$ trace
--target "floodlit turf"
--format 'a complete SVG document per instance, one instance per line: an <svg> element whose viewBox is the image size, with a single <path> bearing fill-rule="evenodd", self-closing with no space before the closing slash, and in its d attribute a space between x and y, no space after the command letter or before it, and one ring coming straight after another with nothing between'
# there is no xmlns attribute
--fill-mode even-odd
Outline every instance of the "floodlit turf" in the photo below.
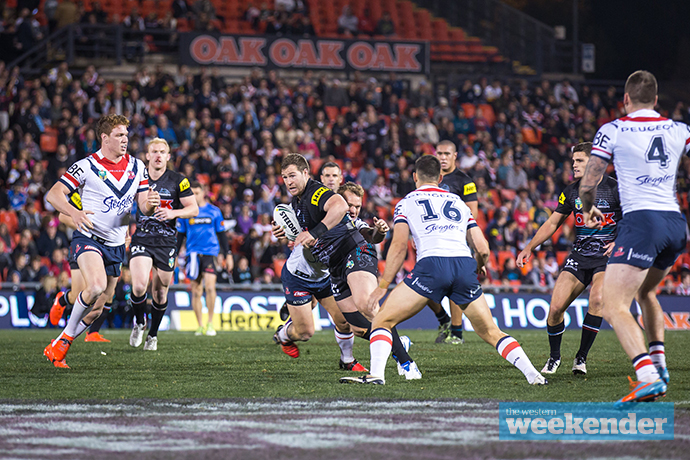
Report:
<svg viewBox="0 0 690 460"><path fill-rule="evenodd" d="M86 343L79 337L66 357L70 370L54 368L41 354L45 345L58 334L58 330L33 330L0 330L0 399L63 400L87 399L268 398L436 399L441 398L480 398L533 401L614 401L623 396L628 388L627 375L635 375L612 330L601 331L590 354L587 377L574 377L570 370L581 337L578 331L567 331L564 338L562 366L546 388L529 386L522 374L473 333L466 333L465 345L434 344L435 331L404 331L414 342L410 352L423 374L423 380L408 381L398 375L391 359L387 371L387 384L382 386L338 385L338 377L354 374L338 370L339 353L332 331L319 332L307 343L300 343L301 356L296 359L288 357L271 341L271 333L245 332L220 332L217 337L195 337L193 333L160 332L157 352L145 352L128 346L129 330L102 330L113 343ZM665 401L678 402L680 407L690 407L690 365L685 352L690 348L690 332L668 332L666 338L671 384ZM548 343L545 331L513 331L539 371L548 357ZM355 343L355 356L367 367L369 362L368 343L358 338Z"/></svg>

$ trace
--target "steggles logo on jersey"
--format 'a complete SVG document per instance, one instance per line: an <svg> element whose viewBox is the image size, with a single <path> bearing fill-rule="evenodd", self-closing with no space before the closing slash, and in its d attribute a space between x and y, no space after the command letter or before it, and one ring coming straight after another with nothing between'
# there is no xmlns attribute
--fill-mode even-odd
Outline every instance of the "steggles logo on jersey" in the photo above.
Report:
<svg viewBox="0 0 690 460"><path fill-rule="evenodd" d="M670 174L661 177L653 177L646 175L639 176L635 179L638 181L638 185L648 185L656 187L666 182L674 180L674 175Z"/></svg>
<svg viewBox="0 0 690 460"><path fill-rule="evenodd" d="M114 197L108 197L104 199L103 203L106 207L101 212L107 213L113 210L115 210L118 216L122 215L130 210L133 204L134 200L134 196L130 195L121 200Z"/></svg>

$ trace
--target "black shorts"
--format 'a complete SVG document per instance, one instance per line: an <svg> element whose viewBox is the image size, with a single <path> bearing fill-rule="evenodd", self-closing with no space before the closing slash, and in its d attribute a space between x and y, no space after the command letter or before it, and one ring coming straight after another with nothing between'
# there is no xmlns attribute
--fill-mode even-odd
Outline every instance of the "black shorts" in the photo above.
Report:
<svg viewBox="0 0 690 460"><path fill-rule="evenodd" d="M186 258L185 273L188 279L195 281L199 279L203 273L207 273L216 274L216 256L199 254L200 253L189 253Z"/></svg>
<svg viewBox="0 0 690 460"><path fill-rule="evenodd" d="M177 259L177 250L175 246L154 246L150 244L144 244L139 240L133 238L130 247L130 260L136 257L147 257L153 260L153 266L162 271L170 272L174 271L175 263Z"/></svg>
<svg viewBox="0 0 690 460"><path fill-rule="evenodd" d="M562 270L569 272L575 276L584 286L588 286L592 282L594 274L605 271L608 260L606 257L585 257L575 252L571 252L565 261Z"/></svg>
<svg viewBox="0 0 690 460"><path fill-rule="evenodd" d="M348 275L355 272L364 271L371 273L376 277L378 274L378 259L366 245L353 249L345 258L343 263L331 269L331 283L335 300L338 301L351 297L352 293L348 284L347 279Z"/></svg>

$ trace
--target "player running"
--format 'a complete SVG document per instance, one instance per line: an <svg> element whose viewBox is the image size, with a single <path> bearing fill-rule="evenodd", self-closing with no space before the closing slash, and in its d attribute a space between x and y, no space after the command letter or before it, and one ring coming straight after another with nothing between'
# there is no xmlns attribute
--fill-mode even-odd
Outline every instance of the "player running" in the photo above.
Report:
<svg viewBox="0 0 690 460"><path fill-rule="evenodd" d="M146 325L145 306L149 281L153 269L151 323L144 347L146 351L157 351L157 333L168 304L168 290L172 281L177 254L177 241L176 218L193 218L200 212L188 180L181 174L166 168L170 158L170 147L165 139L155 138L149 142L146 157L148 163L149 185L152 190L156 190L160 196L160 205L152 216L146 216L137 210L137 228L132 238L129 267L132 275L132 305L134 316L133 327L129 341L130 346L137 347L142 343Z"/></svg>
<svg viewBox="0 0 690 460"><path fill-rule="evenodd" d="M177 247L178 251L186 237L186 276L191 282L191 303L198 322L198 328L194 335L216 336L216 332L213 326L213 321L216 299L216 263L223 265L229 252L228 242L223 222L223 217L219 208L209 203L206 199L206 189L198 182L191 182L191 189L198 207L198 216L191 218L181 218L177 221L178 239ZM201 298L205 291L208 321L204 328L203 322L202 305ZM229 269L232 257L227 257Z"/></svg>
<svg viewBox="0 0 690 460"><path fill-rule="evenodd" d="M657 286L661 283L686 245L687 223L674 194L679 158L690 149L690 128L685 124L662 117L654 109L658 100L656 78L648 71L636 71L627 78L623 100L627 116L603 125L596 134L593 143L592 155L580 184L580 192L584 221L589 228L600 227L607 219L595 198L609 161L613 160L618 180L623 217L620 223L614 249L605 272L603 292L604 317L613 328L623 348L632 361L637 377L633 390L614 404L620 407L630 402L651 401L665 395L669 379L665 358L664 335L664 315L656 295ZM636 296L641 308L649 344L649 353L641 330L630 312L631 303Z"/></svg>
<svg viewBox="0 0 690 460"><path fill-rule="evenodd" d="M576 180L565 188L559 197L559 204L549 218L539 229L533 238L517 257L516 263L518 267L523 267L529 260L534 250L553 235L571 213L575 213L576 236L572 252L565 261L564 267L558 277L553 290L547 322L547 329L550 347L550 356L541 372L546 375L555 373L561 362L561 341L565 330L564 313L572 302L591 284L588 310L583 322L580 347L575 357L572 369L573 374L587 374L586 362L589 351L599 331L602 320L602 291L605 271L608 257L612 251L619 222L622 216L617 182L609 176L602 177L596 197L596 201L605 213L605 222L602 228L587 228L584 223L581 202L578 189L591 155L592 143L586 142L573 146L573 175Z"/></svg>
<svg viewBox="0 0 690 460"><path fill-rule="evenodd" d="M407 251L407 241L411 233L416 242L417 260L414 269L390 294L374 319L370 345L371 355L371 375L359 377L342 377L341 383L385 384L385 364L391 349L392 336L391 330L395 325L413 316L423 309L429 298L437 302L447 295L459 305L480 337L495 347L502 356L523 372L530 384L545 384L546 380L534 367L516 340L502 332L494 323L476 274L483 269L489 256L488 243L475 222L470 210L458 196L439 188L441 165L436 157L428 155L417 159L414 177L417 188L396 205L394 233L381 282L369 298L369 308L375 308L404 262ZM473 259L468 242L476 254Z"/></svg>
<svg viewBox="0 0 690 460"><path fill-rule="evenodd" d="M117 283L125 253L125 241L131 208L135 200L145 214L150 215L161 202L157 191L149 190L147 173L143 163L127 154L129 120L119 115L109 115L98 120L98 133L101 140L101 149L93 155L74 163L50 190L46 198L57 211L70 216L77 228L70 246L84 279L84 288L77 297L67 326L55 341L51 342L44 350L44 355L57 367L67 367L65 357L73 341L85 328L79 324L91 310L99 296ZM83 211L68 203L67 197L78 189L82 198Z"/></svg>

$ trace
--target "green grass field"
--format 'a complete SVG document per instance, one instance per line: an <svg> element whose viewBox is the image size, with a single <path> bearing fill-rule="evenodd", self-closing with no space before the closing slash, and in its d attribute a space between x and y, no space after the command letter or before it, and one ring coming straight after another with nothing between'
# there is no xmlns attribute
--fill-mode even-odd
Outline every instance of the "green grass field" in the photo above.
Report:
<svg viewBox="0 0 690 460"><path fill-rule="evenodd" d="M423 400L446 398L479 398L528 401L614 401L624 395L628 387L626 375L635 375L612 330L601 332L590 354L587 377L574 377L570 370L580 335L578 331L566 331L563 345L563 365L547 387L530 387L519 371L502 359L495 350L472 333L466 333L466 344L459 346L434 344L435 331L404 331L414 342L410 352L424 375L423 380L408 381L397 375L392 359L387 369L387 382L385 386L340 385L337 378L349 374L337 368L339 353L331 331L318 332L309 342L300 344L301 356L297 359L288 358L272 341L270 333L246 332L219 333L217 337L195 337L192 333L162 332L159 336L159 351L148 352L128 346L128 330L105 330L104 334L112 343L84 343L80 336L66 357L70 370L54 368L42 355L43 348L59 331L58 330L0 330L0 400L91 400L207 398L385 399L400 400L408 399ZM686 350L690 349L690 334L685 332L668 332L666 340L671 382L666 400L679 403L677 407L690 408L690 362L685 358ZM537 368L541 369L549 353L545 331L515 331L514 335L522 345ZM355 356L366 366L369 362L368 343L358 338L355 343Z"/></svg>

